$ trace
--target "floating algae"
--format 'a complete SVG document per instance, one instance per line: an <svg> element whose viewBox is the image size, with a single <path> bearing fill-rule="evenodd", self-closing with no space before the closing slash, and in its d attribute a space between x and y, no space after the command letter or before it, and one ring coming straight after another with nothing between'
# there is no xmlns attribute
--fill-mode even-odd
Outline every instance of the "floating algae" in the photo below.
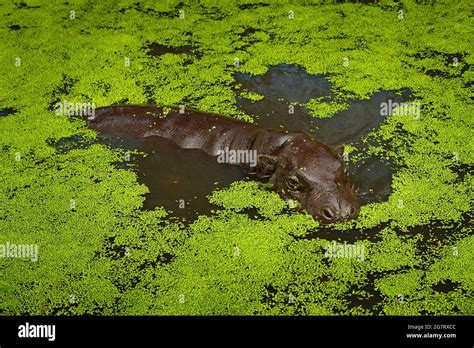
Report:
<svg viewBox="0 0 474 348"><path fill-rule="evenodd" d="M0 87L0 167L1 173L0 244L38 244L39 255L37 263L15 258L1 258L0 310L1 314L260 314L265 315L472 314L473 271L471 218L472 204L472 155L472 106L467 86L472 86L472 53L468 2L436 2L432 7L405 0L404 18L398 16L398 3L388 0L365 4L352 3L315 5L247 2L241 5L229 2L174 3L170 1L147 3L103 1L93 6L84 1L75 2L73 18L70 3L7 2L0 7L3 23ZM140 182L136 169L115 165L123 160L125 150L94 141L95 136L80 119L57 115L49 108L58 101L93 102L98 106L122 103L182 104L206 111L213 111L246 120L259 121L239 106L237 75L261 76L277 65L299 66L310 75L325 76L334 96L332 101L311 94L309 108L330 124L350 100L366 101L381 91L411 90L411 99L421 105L420 118L398 113L382 119L369 133L363 126L358 140L351 140L350 167L374 157L395 166L389 195L363 206L359 220L335 226L339 240L366 250L364 260L325 255L331 237L306 214L286 210L284 201L258 184L241 181L211 194L208 201L221 209L201 216L186 226L162 208L142 209L148 188ZM172 50L154 57L147 48L154 43L160 47L189 47L200 54ZM76 136L85 140L83 145L61 150L52 145L62 139ZM439 239L438 231L450 231ZM284 117L291 117L285 104Z"/></svg>

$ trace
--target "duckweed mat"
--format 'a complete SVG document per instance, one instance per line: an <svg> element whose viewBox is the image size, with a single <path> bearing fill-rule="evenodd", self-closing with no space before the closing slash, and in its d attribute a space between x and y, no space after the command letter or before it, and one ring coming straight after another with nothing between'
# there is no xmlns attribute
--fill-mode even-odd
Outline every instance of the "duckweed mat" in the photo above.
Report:
<svg viewBox="0 0 474 348"><path fill-rule="evenodd" d="M474 239L472 232L473 138L472 6L468 1L268 1L159 1L115 0L93 1L30 1L3 1L0 5L1 66L0 83L0 314L5 315L403 315L473 315ZM274 66L283 64L303 69L310 75L325 76L331 87L331 95L288 101L317 119L328 119L345 111L350 100L367 100L380 91L409 91L416 113L397 108L380 114L384 121L345 149L350 166L372 156L393 164L390 195L385 200L364 204L358 220L328 227L319 225L308 214L293 212L281 198L259 182L238 181L210 193L207 200L218 208L186 224L162 207L142 209L148 188L138 180L137 169L126 162L124 149L101 143L81 118L56 114L57 103L93 103L97 106L126 103L184 104L199 110L216 112L256 123L256 117L239 108L238 98L261 104L267 97L236 82L236 76L261 76ZM304 88L294 79L294 88Z"/></svg>

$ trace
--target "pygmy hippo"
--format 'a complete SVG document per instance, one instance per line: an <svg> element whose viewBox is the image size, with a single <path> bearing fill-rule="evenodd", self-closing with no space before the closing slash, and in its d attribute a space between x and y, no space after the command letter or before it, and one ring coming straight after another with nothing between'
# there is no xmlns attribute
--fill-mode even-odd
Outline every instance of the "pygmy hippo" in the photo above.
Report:
<svg viewBox="0 0 474 348"><path fill-rule="evenodd" d="M355 188L347 174L339 151L313 139L307 133L260 128L256 125L213 113L205 113L194 110L144 105L119 105L95 109L95 116L87 118L88 125L103 135L127 138L161 137L171 140L182 148L191 149L199 149L211 156L230 159L226 163L239 164L245 173L256 176L259 180L271 183L274 190L283 198L298 201L301 207L322 223L332 223L357 218L359 210L359 203L355 194ZM238 161L239 153L245 160Z"/></svg>

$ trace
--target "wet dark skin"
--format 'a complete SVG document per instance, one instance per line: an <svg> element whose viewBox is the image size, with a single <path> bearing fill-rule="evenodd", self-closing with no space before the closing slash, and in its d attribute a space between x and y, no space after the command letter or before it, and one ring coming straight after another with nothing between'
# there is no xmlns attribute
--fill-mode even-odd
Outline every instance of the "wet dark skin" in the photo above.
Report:
<svg viewBox="0 0 474 348"><path fill-rule="evenodd" d="M165 108L169 111L165 115L164 108L149 105L119 105L95 109L95 116L87 118L88 125L103 135L121 138L140 138L159 137L169 139L185 149L199 149L216 158L226 147L230 150L257 150L257 165L253 167L244 163L240 165L245 173L272 184L274 189L281 197L298 201L301 207L321 223L334 223L357 218L359 211L359 203L355 194L355 189L346 173L344 163L339 152L335 149L313 139L305 133L260 128L256 125L240 121L220 115L187 109Z"/></svg>

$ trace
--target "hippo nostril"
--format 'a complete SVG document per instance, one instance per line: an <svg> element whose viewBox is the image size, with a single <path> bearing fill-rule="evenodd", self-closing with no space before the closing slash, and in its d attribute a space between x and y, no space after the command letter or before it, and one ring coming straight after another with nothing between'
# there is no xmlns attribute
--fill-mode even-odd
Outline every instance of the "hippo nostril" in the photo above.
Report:
<svg viewBox="0 0 474 348"><path fill-rule="evenodd" d="M327 220L333 220L334 216L334 214L329 208L325 208L326 209L323 209L321 214L323 215L321 216Z"/></svg>

